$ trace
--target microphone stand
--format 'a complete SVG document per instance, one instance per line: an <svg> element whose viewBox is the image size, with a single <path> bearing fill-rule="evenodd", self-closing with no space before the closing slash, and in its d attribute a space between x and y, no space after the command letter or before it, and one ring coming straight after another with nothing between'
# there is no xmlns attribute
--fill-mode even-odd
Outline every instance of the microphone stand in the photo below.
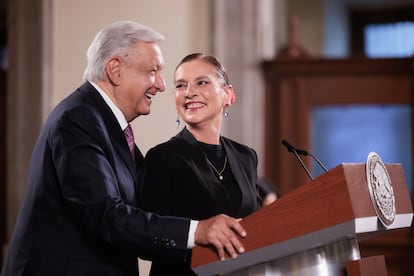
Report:
<svg viewBox="0 0 414 276"><path fill-rule="evenodd" d="M305 165L302 160L299 156L295 148L292 147L292 151L295 155L296 157L299 161L301 165L311 180L313 180L314 179L310 172Z"/></svg>
<svg viewBox="0 0 414 276"><path fill-rule="evenodd" d="M312 159L316 161L322 169L326 172L328 171L327 169L322 163L319 159L312 154L304 150L298 149L294 147L288 142L285 140L283 140L281 141L282 145L286 146L286 147L289 152L293 152L300 163L302 167L305 171L311 180L313 180L313 177L308 169L299 156L299 154L302 155L310 155Z"/></svg>
<svg viewBox="0 0 414 276"><path fill-rule="evenodd" d="M308 152L307 154L311 156L320 166L326 173L328 171L326 167L322 164L320 160L312 154Z"/></svg>

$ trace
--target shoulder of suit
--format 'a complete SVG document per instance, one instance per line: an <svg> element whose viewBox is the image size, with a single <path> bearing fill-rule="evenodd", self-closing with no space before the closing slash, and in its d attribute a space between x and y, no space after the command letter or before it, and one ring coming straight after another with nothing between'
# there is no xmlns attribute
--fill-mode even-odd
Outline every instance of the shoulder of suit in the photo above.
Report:
<svg viewBox="0 0 414 276"><path fill-rule="evenodd" d="M256 151L252 148L244 144L242 144L236 141L226 137L222 136L221 137L221 138L227 146L231 146L239 150L244 151L254 152Z"/></svg>
<svg viewBox="0 0 414 276"><path fill-rule="evenodd" d="M153 147L148 150L147 155L156 154L167 154L171 152L176 152L179 146L179 143L177 138L173 137L167 141L161 143Z"/></svg>

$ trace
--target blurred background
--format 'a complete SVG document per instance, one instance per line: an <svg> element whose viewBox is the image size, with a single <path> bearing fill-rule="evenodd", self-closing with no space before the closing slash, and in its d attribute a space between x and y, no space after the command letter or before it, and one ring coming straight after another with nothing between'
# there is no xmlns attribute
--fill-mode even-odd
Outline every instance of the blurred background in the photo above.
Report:
<svg viewBox="0 0 414 276"><path fill-rule="evenodd" d="M259 175L278 186L281 196L310 181L295 158L282 147L280 140L285 138L295 146L313 153L330 169L341 163L364 163L369 152L376 151L386 163L402 163L408 192L413 200L412 167L413 101L414 87L413 61L414 45L414 0L174 0L125 0L121 1L101 0L0 0L0 247L0 266L5 255L23 193L30 155L40 128L53 107L82 83L83 70L86 64L86 50L94 36L103 26L118 20L134 20L154 28L167 38L161 45L166 65L164 76L167 82L167 91L154 97L149 116L138 117L133 124L136 142L144 154L149 148L174 136L178 131L175 122L177 116L172 99L172 84L173 70L181 58L192 52L203 52L216 55L226 67L238 98L230 109L230 117L223 125L223 135L255 148L259 156ZM361 245L364 255L385 254L391 275L409 275L413 270L409 267L414 251L413 230L408 228ZM324 172L308 157L302 157L315 178ZM146 275L148 263L141 261L142 275Z"/></svg>

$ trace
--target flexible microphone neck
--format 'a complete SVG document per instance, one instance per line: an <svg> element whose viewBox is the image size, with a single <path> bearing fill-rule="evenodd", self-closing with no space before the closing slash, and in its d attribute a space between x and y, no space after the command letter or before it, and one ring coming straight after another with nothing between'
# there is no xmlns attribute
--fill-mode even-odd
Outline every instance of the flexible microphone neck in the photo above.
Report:
<svg viewBox="0 0 414 276"><path fill-rule="evenodd" d="M302 167L305 171L310 179L312 180L314 179L308 168L306 166L302 160L299 156L297 149L296 149L289 143L285 140L282 140L282 144L287 148L289 152L293 152L295 156L300 163ZM301 151L301 153L302 155L306 155L309 154L305 151ZM306 154L302 154L302 153L306 152Z"/></svg>
<svg viewBox="0 0 414 276"><path fill-rule="evenodd" d="M308 153L308 155L310 155L319 165L326 173L328 171L326 167L322 164L320 160L312 154Z"/></svg>
<svg viewBox="0 0 414 276"><path fill-rule="evenodd" d="M294 152L295 150L297 154L307 156L307 155L311 156L312 159L316 161L321 168L326 172L328 171L327 169L317 157L310 153L305 150L299 149L294 147L289 143L285 140L282 140L282 144L286 146L289 152Z"/></svg>
<svg viewBox="0 0 414 276"><path fill-rule="evenodd" d="M288 151L291 152L297 151L296 152L297 154L306 156L306 155L310 154L308 152L304 150L298 149L294 147L288 142L286 140L282 140L281 143L285 146L286 146Z"/></svg>

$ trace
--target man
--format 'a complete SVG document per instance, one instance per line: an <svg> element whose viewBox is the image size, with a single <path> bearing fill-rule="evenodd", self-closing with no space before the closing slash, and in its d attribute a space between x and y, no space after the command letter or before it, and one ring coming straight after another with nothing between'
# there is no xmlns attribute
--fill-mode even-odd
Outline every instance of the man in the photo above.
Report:
<svg viewBox="0 0 414 276"><path fill-rule="evenodd" d="M165 83L161 73L164 66L162 54L158 44L163 38L159 33L135 22L123 21L109 25L98 33L87 52L88 63L84 76L87 81L58 105L50 115L38 138L31 159L25 195L10 244L2 275L138 275L136 257L149 258L156 257L171 258L184 261L188 258L186 251L195 244L214 245L220 258L224 260L225 252L234 258L244 250L238 238L247 235L237 220L223 215L199 222L183 218L158 216L152 213L146 213L139 209L139 194L145 163L141 153L132 141L130 149L123 130L131 137L130 122L140 115L149 114L152 99L157 93L165 90Z"/></svg>

